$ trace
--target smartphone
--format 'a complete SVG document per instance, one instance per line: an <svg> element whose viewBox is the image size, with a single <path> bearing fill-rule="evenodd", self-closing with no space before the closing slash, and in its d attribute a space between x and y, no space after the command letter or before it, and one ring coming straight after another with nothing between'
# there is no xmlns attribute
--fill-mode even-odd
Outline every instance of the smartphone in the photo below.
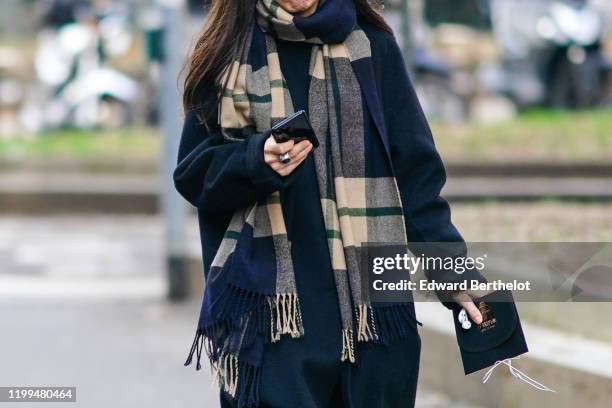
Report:
<svg viewBox="0 0 612 408"><path fill-rule="evenodd" d="M309 140L312 144L314 148L318 147L319 142L306 114L305 110L300 110L282 120L274 126L271 129L273 137L277 143L282 143L292 139L297 143L304 140Z"/></svg>

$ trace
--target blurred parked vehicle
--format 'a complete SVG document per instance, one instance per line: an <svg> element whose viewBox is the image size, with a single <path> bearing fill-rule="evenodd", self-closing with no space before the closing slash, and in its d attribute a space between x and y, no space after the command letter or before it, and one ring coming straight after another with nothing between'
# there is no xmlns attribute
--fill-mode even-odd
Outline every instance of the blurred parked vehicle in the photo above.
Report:
<svg viewBox="0 0 612 408"><path fill-rule="evenodd" d="M464 89L457 88L457 69L428 39L431 28L425 19L427 3L423 0L412 0L408 2L401 0L392 0L382 1L378 0L374 3L384 4L385 17L395 33L404 53L414 86L424 111L428 118L449 122L458 122L465 119L468 103ZM404 18L408 19L407 23Z"/></svg>
<svg viewBox="0 0 612 408"><path fill-rule="evenodd" d="M604 31L603 19L598 10L585 0L491 0L493 28L503 49L503 60L501 69L496 78L496 90L510 96L519 107L542 105L557 108L586 108L610 103L610 78L611 66L603 54L601 45Z"/></svg>
<svg viewBox="0 0 612 408"><path fill-rule="evenodd" d="M107 59L125 54L131 46L132 36L129 30L127 13L120 8L104 7L94 7L97 3L87 6L81 1L60 1L56 4L62 11L75 17L64 20L49 17L59 15L52 7L46 15L47 29L40 32L34 63L35 71L39 82L43 85L38 92L32 92L29 101L25 104L22 117L27 118L23 123L31 130L36 131L62 127L73 127L87 128L124 125L133 119L133 106L139 91L137 82L128 76L109 66Z"/></svg>
<svg viewBox="0 0 612 408"><path fill-rule="evenodd" d="M448 122L459 122L465 118L468 108L468 102L464 93L457 87L453 68L447 60L424 47L417 47L412 54L412 71L415 89L419 97L420 102L429 119L442 120Z"/></svg>
<svg viewBox="0 0 612 408"><path fill-rule="evenodd" d="M26 69L26 63L19 50L14 47L10 47L0 46L0 138L16 134L19 126L19 123L17 119L21 101L22 102L25 79L22 74Z"/></svg>

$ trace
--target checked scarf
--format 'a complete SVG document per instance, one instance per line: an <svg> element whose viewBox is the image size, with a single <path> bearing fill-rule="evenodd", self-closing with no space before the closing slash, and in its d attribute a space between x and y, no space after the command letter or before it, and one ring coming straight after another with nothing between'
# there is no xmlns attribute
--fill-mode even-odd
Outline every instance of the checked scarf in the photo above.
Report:
<svg viewBox="0 0 612 408"><path fill-rule="evenodd" d="M312 44L310 67L309 117L321 145L313 151L322 211L342 321L342 348L338 355L342 361L355 362L355 341L386 343L407 333L406 327L415 323L406 304L373 306L362 281L368 277L361 264L362 244L367 243L389 243L406 246L406 233L400 196L385 149L368 149L374 144L382 145L374 126L365 126L368 106L362 95L375 91L369 39L356 23L356 11L352 0L325 0L310 17L292 16L272 0L259 0L256 6L256 18L241 55L226 71L225 85L219 108L219 122L227 142L242 143L252 134L264 132L294 111L288 88L281 71L275 38ZM279 192L275 192L263 200L234 214L208 274L198 328L186 365L190 364L195 353L199 370L202 350L206 351L216 376L225 392L234 398L240 407L258 404L258 385L264 344L279 341L284 334L297 339L304 335L299 299Z"/></svg>

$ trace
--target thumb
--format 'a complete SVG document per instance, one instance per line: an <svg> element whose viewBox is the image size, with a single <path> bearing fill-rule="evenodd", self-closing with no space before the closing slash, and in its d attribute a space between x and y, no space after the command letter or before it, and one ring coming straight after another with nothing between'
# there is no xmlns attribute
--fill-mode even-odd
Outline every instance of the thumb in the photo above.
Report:
<svg viewBox="0 0 612 408"><path fill-rule="evenodd" d="M476 306L473 301L463 301L458 303L465 309L471 320L477 324L481 324L483 319L482 320L482 316L480 312Z"/></svg>

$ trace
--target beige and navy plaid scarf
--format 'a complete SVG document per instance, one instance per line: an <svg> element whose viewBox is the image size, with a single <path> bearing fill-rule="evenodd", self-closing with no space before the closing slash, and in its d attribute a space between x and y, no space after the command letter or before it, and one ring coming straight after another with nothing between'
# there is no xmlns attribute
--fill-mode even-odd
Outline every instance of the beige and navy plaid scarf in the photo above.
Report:
<svg viewBox="0 0 612 408"><path fill-rule="evenodd" d="M312 43L308 115L321 145L314 152L320 199L342 320L342 347L338 357L343 361L354 362L356 358L355 342L387 342L406 333L406 324L414 324L409 311L399 305L372 306L363 280L368 276L362 265L362 246L367 243L386 243L406 246L406 233L400 196L387 154L372 154L386 151L375 127L365 123L369 108L362 95L376 93L369 40L356 23L356 12L352 0L326 0L311 17L292 16L272 0L259 0L256 7L257 22L248 38L241 56L226 71L225 86L219 108L219 122L227 142L243 143L250 134L267 131L276 123L294 112L291 97L281 71L275 38ZM279 193L275 192L264 200L235 213L209 271L197 334L186 365L190 363L195 352L199 360L204 347L225 392L237 399L239 406L256 404L258 400L257 388L264 343L279 341L284 333L296 338L304 335L290 247L282 211Z"/></svg>

